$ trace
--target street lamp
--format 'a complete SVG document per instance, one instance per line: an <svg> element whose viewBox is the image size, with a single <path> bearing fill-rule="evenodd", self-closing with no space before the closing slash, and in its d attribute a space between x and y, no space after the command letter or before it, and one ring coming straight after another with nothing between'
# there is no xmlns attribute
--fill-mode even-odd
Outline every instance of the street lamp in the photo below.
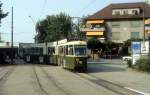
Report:
<svg viewBox="0 0 150 95"><path fill-rule="evenodd" d="M34 26L36 27L36 23L34 19L30 16L28 16L31 20L32 21ZM37 43L37 38L36 40L37 31L35 34L34 41L35 39L35 43Z"/></svg>
<svg viewBox="0 0 150 95"><path fill-rule="evenodd" d="M146 2L144 2L143 9L143 39L145 42L145 6Z"/></svg>

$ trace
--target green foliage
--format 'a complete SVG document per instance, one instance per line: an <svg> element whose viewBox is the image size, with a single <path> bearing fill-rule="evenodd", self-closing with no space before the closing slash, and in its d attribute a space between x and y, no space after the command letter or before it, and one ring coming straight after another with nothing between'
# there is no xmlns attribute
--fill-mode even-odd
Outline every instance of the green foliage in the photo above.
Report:
<svg viewBox="0 0 150 95"><path fill-rule="evenodd" d="M92 38L88 40L87 43L87 48L90 49L99 49L102 45L102 43L96 38Z"/></svg>
<svg viewBox="0 0 150 95"><path fill-rule="evenodd" d="M134 41L142 41L144 39L136 38L132 38L130 39L129 39L126 41L124 43L125 46L131 46L131 42Z"/></svg>
<svg viewBox="0 0 150 95"><path fill-rule="evenodd" d="M67 38L70 34L71 36L71 17L63 13L59 13L61 14L55 15L47 16L47 18L43 20L38 22L36 25L36 30L38 34L37 33L36 39L37 37L37 42L46 42L46 41L50 42L58 40L65 38Z"/></svg>
<svg viewBox="0 0 150 95"><path fill-rule="evenodd" d="M1 25L1 20L7 16L8 15L8 11L7 13L3 13L2 9L2 5L3 5L0 0L0 23Z"/></svg>
<svg viewBox="0 0 150 95"><path fill-rule="evenodd" d="M149 57L146 57L142 58L137 61L135 67L134 65L135 69L136 69L140 71L143 71L150 72L150 58Z"/></svg>
<svg viewBox="0 0 150 95"><path fill-rule="evenodd" d="M132 60L127 60L127 64L129 68L132 68L133 67L132 62Z"/></svg>

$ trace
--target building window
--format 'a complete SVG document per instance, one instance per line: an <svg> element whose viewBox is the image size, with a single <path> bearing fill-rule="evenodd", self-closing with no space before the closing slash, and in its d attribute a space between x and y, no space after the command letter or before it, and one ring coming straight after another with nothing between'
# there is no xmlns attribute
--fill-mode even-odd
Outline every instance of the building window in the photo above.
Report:
<svg viewBox="0 0 150 95"><path fill-rule="evenodd" d="M112 32L112 40L120 40L120 32Z"/></svg>
<svg viewBox="0 0 150 95"><path fill-rule="evenodd" d="M128 10L123 10L123 15L128 15Z"/></svg>
<svg viewBox="0 0 150 95"><path fill-rule="evenodd" d="M130 25L131 23L131 27L140 27L141 25L142 24L138 21L131 21Z"/></svg>
<svg viewBox="0 0 150 95"><path fill-rule="evenodd" d="M112 13L112 15L120 15L121 13L121 11L119 10L113 10Z"/></svg>
<svg viewBox="0 0 150 95"><path fill-rule="evenodd" d="M131 38L139 38L139 32L131 32Z"/></svg>
<svg viewBox="0 0 150 95"><path fill-rule="evenodd" d="M130 8L132 9L128 8L130 9L113 9L112 11L112 15L139 15L140 13L140 8Z"/></svg>
<svg viewBox="0 0 150 95"><path fill-rule="evenodd" d="M132 10L132 14L134 15L138 15L139 13L139 11L137 10Z"/></svg>
<svg viewBox="0 0 150 95"><path fill-rule="evenodd" d="M120 28L120 23L118 22L112 22L112 28Z"/></svg>

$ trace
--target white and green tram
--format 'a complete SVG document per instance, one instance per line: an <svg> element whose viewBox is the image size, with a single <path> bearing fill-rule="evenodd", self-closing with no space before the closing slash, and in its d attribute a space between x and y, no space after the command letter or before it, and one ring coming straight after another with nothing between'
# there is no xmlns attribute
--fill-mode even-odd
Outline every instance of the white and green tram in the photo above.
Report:
<svg viewBox="0 0 150 95"><path fill-rule="evenodd" d="M87 68L87 53L86 55L87 43L84 41L68 41L65 39L60 41L45 43L28 43L20 44L20 49L19 47L20 55L25 61L29 63L36 63L51 64L61 66L64 68L68 69L77 70L84 70L84 72Z"/></svg>
<svg viewBox="0 0 150 95"><path fill-rule="evenodd" d="M65 68L75 70L84 70L84 72L87 68L87 55L86 53L87 45L85 41L71 41L66 43L60 44L58 46L58 64L63 66L63 68Z"/></svg>

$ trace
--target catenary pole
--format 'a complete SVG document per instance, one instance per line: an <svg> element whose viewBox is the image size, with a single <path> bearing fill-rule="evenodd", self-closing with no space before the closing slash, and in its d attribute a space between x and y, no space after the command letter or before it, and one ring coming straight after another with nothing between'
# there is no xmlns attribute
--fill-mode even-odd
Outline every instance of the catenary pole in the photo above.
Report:
<svg viewBox="0 0 150 95"><path fill-rule="evenodd" d="M12 9L12 17L11 30L11 64L13 64L13 5L11 9Z"/></svg>

